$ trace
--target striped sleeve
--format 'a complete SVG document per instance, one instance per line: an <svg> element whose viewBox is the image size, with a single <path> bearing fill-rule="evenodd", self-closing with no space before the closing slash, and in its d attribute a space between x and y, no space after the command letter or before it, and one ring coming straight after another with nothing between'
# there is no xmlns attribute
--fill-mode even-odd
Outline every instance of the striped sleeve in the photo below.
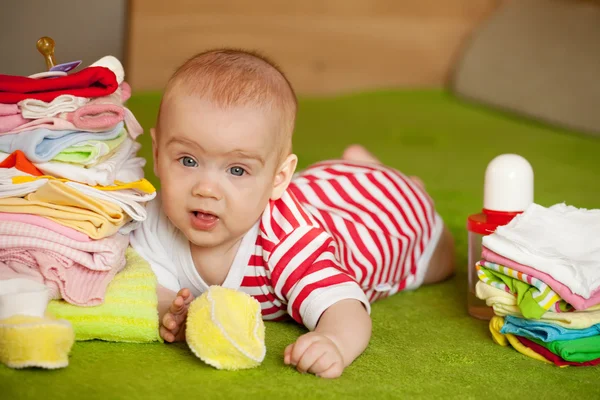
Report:
<svg viewBox="0 0 600 400"><path fill-rule="evenodd" d="M271 281L275 294L283 302L287 304L287 311L294 320L304 325L310 330L314 330L320 317L325 310L335 303L345 299L355 299L362 302L370 314L370 304L363 291L354 279L342 269L335 257L335 243L330 235L320 228L309 225L304 225L292 230L280 240L272 250L268 262L268 267L271 272Z"/></svg>

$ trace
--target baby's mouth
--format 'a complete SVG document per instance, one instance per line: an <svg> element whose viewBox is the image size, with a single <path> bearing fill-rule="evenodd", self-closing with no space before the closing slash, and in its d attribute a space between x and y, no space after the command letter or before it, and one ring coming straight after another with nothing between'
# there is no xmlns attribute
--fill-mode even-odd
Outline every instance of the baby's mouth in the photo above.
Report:
<svg viewBox="0 0 600 400"><path fill-rule="evenodd" d="M219 217L213 214L207 212L201 211L196 210L191 212L191 219L192 227L199 230L204 231L210 231L216 226L219 221Z"/></svg>
<svg viewBox="0 0 600 400"><path fill-rule="evenodd" d="M200 211L192 211L193 215L197 218L207 220L213 220L219 218L213 214Z"/></svg>

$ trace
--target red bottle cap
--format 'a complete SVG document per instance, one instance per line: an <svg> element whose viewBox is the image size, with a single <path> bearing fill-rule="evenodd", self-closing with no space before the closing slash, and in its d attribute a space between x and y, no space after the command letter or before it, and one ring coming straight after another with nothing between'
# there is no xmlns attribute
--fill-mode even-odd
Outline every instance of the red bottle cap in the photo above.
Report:
<svg viewBox="0 0 600 400"><path fill-rule="evenodd" d="M521 211L514 212L502 211L496 211L483 209L481 213L471 215L468 217L467 226L468 231L484 235L488 235L494 232L498 226L506 225L517 215L523 212Z"/></svg>

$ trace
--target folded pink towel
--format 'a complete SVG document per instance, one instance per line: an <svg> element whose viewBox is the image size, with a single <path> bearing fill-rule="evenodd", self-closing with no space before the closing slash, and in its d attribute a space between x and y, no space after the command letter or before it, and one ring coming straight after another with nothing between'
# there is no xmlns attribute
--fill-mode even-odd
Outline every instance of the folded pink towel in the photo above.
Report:
<svg viewBox="0 0 600 400"><path fill-rule="evenodd" d="M17 104L4 104L0 103L0 116L8 116L13 115L21 113Z"/></svg>
<svg viewBox="0 0 600 400"><path fill-rule="evenodd" d="M67 113L65 115L66 119L79 129L87 131L94 130L106 130L114 128L118 123L124 120L124 107L111 104L92 104L90 103L79 108L73 112Z"/></svg>
<svg viewBox="0 0 600 400"><path fill-rule="evenodd" d="M73 130L71 131L83 130L76 127L73 123L62 117L46 117L30 120L25 120L25 122L11 129L4 130L0 125L0 134L5 135L19 133L40 128L45 128L51 130ZM100 132L105 129L90 129L89 132Z"/></svg>
<svg viewBox="0 0 600 400"><path fill-rule="evenodd" d="M50 290L51 299L63 299L69 303L80 306L96 306L103 303L106 290L108 285L117 273L123 269L125 263L116 266L108 271L95 271L84 267L80 264L65 262L58 253L31 250L25 251L18 249L11 249L7 250L0 250L0 280L18 278L32 279L46 285Z"/></svg>
<svg viewBox="0 0 600 400"><path fill-rule="evenodd" d="M0 116L0 133L7 132L17 129L17 128L26 124L31 121L22 117L20 113L12 115L6 115Z"/></svg>
<svg viewBox="0 0 600 400"><path fill-rule="evenodd" d="M54 252L68 263L78 263L91 270L108 271L123 262L125 250L129 239L127 235L117 234L101 239L84 242L74 240L59 234L55 231L37 226L20 222L4 221L0 224L0 249L16 249Z"/></svg>
<svg viewBox="0 0 600 400"><path fill-rule="evenodd" d="M6 213L0 212L0 221L7 221L20 222L40 227L51 230L70 239L82 242L88 242L93 240L90 237L83 233L69 227L60 224L49 219L48 218L36 215L28 214Z"/></svg>
<svg viewBox="0 0 600 400"><path fill-rule="evenodd" d="M564 300L571 305L577 310L581 311L596 305L600 304L600 290L593 292L590 298L586 299L579 295L575 294L565 285L557 281L549 275L531 267L516 262L506 258L492 251L484 246L482 252L482 256L485 260L499 264L539 279L546 284L560 296Z"/></svg>
<svg viewBox="0 0 600 400"><path fill-rule="evenodd" d="M0 132L9 131L15 128L28 122L29 120L25 119L22 115L17 104L0 104Z"/></svg>
<svg viewBox="0 0 600 400"><path fill-rule="evenodd" d="M131 93L132 91L130 86L127 82L123 81L120 87L121 89L121 102L124 103L131 97Z"/></svg>
<svg viewBox="0 0 600 400"><path fill-rule="evenodd" d="M73 304L88 306L101 304L108 284L116 274L125 267L125 254L129 241L128 235L117 234L100 240L74 240L70 232L65 235L64 227L59 228L51 221L43 221L43 217L28 216L31 224L13 220L4 213L0 213L0 280L16 278L26 278L41 282L51 289L52 298L62 298Z"/></svg>
<svg viewBox="0 0 600 400"><path fill-rule="evenodd" d="M94 129L99 126L106 126L124 120L128 132L133 140L143 133L143 129L131 111L122 105L131 97L131 88L127 82L123 82L117 91L109 95L92 99L86 106L82 107L69 115L64 116L76 126L83 130Z"/></svg>

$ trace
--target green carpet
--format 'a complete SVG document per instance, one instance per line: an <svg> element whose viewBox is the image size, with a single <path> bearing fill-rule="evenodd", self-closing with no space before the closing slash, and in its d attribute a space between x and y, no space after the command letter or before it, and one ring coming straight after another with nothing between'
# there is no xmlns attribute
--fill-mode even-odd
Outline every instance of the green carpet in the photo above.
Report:
<svg viewBox="0 0 600 400"><path fill-rule="evenodd" d="M345 146L353 142L363 143L386 163L423 179L457 240L459 270L454 278L444 283L397 295L373 305L374 332L370 346L338 380L322 380L284 366L281 356L284 348L305 330L290 323L267 323L266 337L267 353L264 363L257 369L239 372L216 371L195 358L185 345L150 344L143 345L94 342L77 343L73 348L69 368L57 371L26 370L16 371L0 366L0 397L4 399L125 399L168 398L191 399L244 398L360 398L513 398L542 399L571 397L582 398L600 398L600 369L592 367L560 369L526 357L511 348L500 347L492 342L485 322L470 318L466 311L466 260L467 248L465 224L468 214L482 209L483 176L486 165L495 155L515 151L530 160L535 172L535 201L546 206L563 201L579 207L600 208L600 140L547 127L460 102L441 91L407 91L370 93L327 99L303 99L300 103L298 125L294 141L301 167L324 158L337 157ZM159 101L159 95L137 95L128 104L146 130L143 154L150 156L148 128L153 125ZM149 178L152 168L147 166Z"/></svg>

